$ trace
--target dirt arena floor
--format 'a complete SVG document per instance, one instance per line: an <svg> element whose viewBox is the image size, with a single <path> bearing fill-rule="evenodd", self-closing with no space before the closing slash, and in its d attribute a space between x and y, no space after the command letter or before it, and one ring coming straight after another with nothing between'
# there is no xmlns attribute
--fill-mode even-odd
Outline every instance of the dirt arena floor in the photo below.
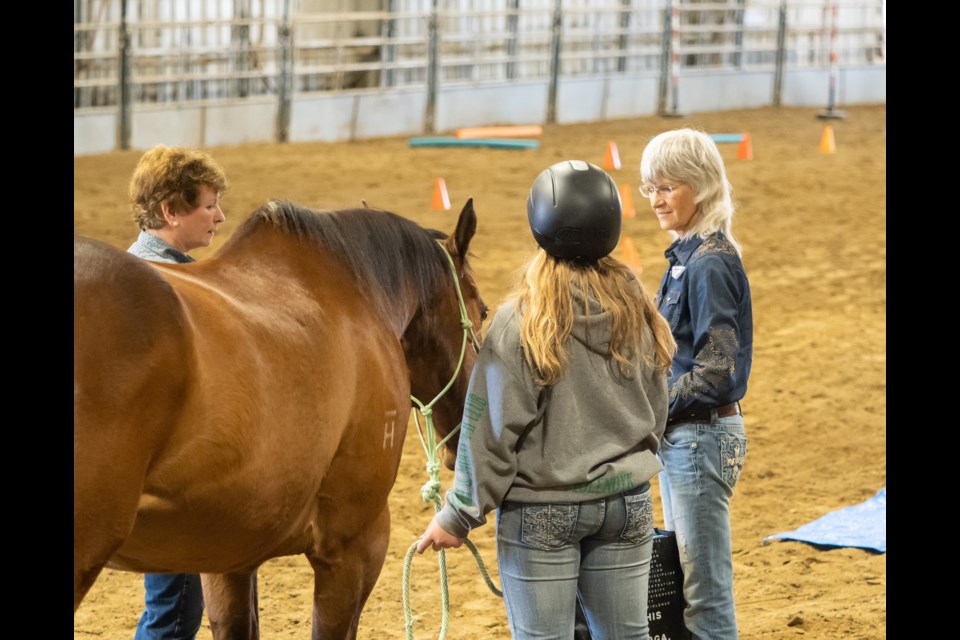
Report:
<svg viewBox="0 0 960 640"><path fill-rule="evenodd" d="M539 171L562 159L582 159L602 165L609 140L617 145L623 168L610 171L619 184L630 185L637 216L624 220L623 235L634 240L644 285L655 291L666 263L662 253L671 241L636 190L640 157L648 138L663 130L690 124L711 133L750 132L754 159L738 159L736 143L721 144L738 207L733 230L742 243L754 301L755 339L753 368L744 408L749 446L744 470L732 502L735 586L741 640L796 638L871 640L886 637L886 555L856 548L820 548L799 541L762 542L769 535L792 530L831 511L867 500L886 484L886 105L845 106L846 119L825 123L815 117L820 108L770 108L698 114L676 119L646 118L544 128L540 149L410 148L406 137L337 144L249 144L208 149L225 166L231 185L222 202L227 218L211 248L193 252L199 260L215 251L248 214L267 199L280 197L318 208L345 208L366 202L449 232L466 198L474 197L479 223L472 258L483 297L494 309L513 285L517 266L536 247L528 229L524 204L530 184ZM401 582L405 554L430 520L434 507L420 499L420 488L427 480L424 452L411 419L398 479L390 498L394 524L387 559L360 621L360 640L406 638ZM137 235L126 201L127 181L142 150L75 158L75 232L127 248ZM260 567L260 631L265 639L310 638L312 574L303 556L277 558ZM447 553L450 614L447 636L450 640L509 639L503 601L489 591L467 547ZM144 601L141 575L105 570L74 616L74 639L131 640ZM415 638L439 637L441 605L436 555L415 556L410 577ZM499 585L491 524L472 536L495 583ZM452 203L450 212L430 210L435 181L443 177ZM826 124L835 129L836 153L821 153L819 143ZM211 637L206 619L199 637ZM444 471L444 491L453 477Z"/></svg>

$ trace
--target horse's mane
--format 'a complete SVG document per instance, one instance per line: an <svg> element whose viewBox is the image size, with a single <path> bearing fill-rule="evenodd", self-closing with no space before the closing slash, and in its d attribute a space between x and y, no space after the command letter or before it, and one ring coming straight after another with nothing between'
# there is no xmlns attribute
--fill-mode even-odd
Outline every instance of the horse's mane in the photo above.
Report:
<svg viewBox="0 0 960 640"><path fill-rule="evenodd" d="M452 277L449 265L437 240L447 237L443 232L425 228L412 221L389 211L367 207L338 210L317 210L285 200L270 200L256 210L235 230L227 244L222 248L241 242L264 225L269 225L286 233L307 239L345 262L364 290L382 311L390 313L405 296L414 296L421 308L427 308L432 303L438 288Z"/></svg>

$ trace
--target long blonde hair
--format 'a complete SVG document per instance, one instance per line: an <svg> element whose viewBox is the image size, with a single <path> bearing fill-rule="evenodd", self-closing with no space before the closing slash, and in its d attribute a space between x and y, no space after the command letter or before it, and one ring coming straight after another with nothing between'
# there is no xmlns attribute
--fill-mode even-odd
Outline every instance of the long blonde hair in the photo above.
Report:
<svg viewBox="0 0 960 640"><path fill-rule="evenodd" d="M610 349L622 375L633 377L637 356L641 355L645 364L665 374L670 367L676 347L669 325L655 306L641 283L627 265L609 256L590 263L555 259L540 248L528 261L522 271L521 281L510 297L516 300L521 314L521 341L525 357L539 384L550 385L559 380L565 372L569 358L564 345L571 333L576 315L588 313L590 309L576 309L571 285L578 287L585 297L594 297L603 311L612 315ZM641 347L644 342L652 338L655 343L654 355L649 357Z"/></svg>

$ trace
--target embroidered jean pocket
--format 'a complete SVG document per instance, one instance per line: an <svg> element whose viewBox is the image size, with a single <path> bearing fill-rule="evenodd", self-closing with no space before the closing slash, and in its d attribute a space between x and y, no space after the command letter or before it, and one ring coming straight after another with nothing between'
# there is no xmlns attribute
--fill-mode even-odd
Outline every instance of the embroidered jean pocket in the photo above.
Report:
<svg viewBox="0 0 960 640"><path fill-rule="evenodd" d="M719 436L722 478L732 491L737 483L744 464L747 448L747 438L738 434L724 433Z"/></svg>
<svg viewBox="0 0 960 640"><path fill-rule="evenodd" d="M524 544L533 548L544 550L552 550L561 548L572 543L579 510L579 504L542 504L538 505L523 505L522 510L521 539Z"/></svg>
<svg viewBox="0 0 960 640"><path fill-rule="evenodd" d="M626 515L624 527L621 533L621 538L630 542L639 543L648 535L653 525L653 511L651 493L647 491L641 494L625 495L624 500Z"/></svg>

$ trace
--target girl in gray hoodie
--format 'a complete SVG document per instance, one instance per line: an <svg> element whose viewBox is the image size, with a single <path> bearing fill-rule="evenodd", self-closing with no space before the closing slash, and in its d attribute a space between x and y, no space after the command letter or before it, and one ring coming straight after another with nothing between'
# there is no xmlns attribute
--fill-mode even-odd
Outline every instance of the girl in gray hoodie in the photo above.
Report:
<svg viewBox="0 0 960 640"><path fill-rule="evenodd" d="M648 639L647 586L652 551L653 517L649 480L662 469L656 455L668 412L667 374L676 347L669 328L631 268L609 255L619 241L622 215L619 192L612 178L597 166L577 160L554 164L536 178L528 199L528 219L540 250L530 259L517 289L495 314L473 369L462 424L453 487L447 492L445 503L418 541L417 550L455 548L496 509L498 566L512 638L573 638L577 599L581 603L593 638Z"/></svg>

